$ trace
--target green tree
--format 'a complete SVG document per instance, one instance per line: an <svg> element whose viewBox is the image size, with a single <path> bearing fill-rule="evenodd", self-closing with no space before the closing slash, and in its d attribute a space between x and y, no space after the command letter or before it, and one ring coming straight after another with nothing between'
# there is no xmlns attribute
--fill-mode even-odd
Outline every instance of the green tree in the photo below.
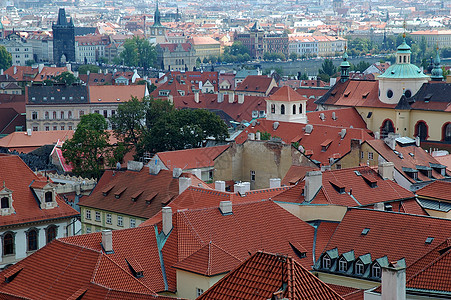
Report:
<svg viewBox="0 0 451 300"><path fill-rule="evenodd" d="M124 43L124 49L119 56L120 60L119 61L128 66L143 67L141 68L147 69L155 65L157 56L155 46L151 44L148 40L140 38L136 36L131 39L127 39Z"/></svg>
<svg viewBox="0 0 451 300"><path fill-rule="evenodd" d="M66 71L55 77L54 78L54 82L59 83L63 83L66 85L71 85L79 81L80 80L71 73L67 71Z"/></svg>
<svg viewBox="0 0 451 300"><path fill-rule="evenodd" d="M4 46L0 46L0 69L6 70L11 67L12 63L12 57L10 53L8 52Z"/></svg>
<svg viewBox="0 0 451 300"><path fill-rule="evenodd" d="M107 122L103 116L99 114L89 114L81 117L81 118L73 137L65 142L62 149L64 158L73 166L73 171L76 175L84 177L100 178L104 167L104 163L110 158L109 135L107 131L108 126Z"/></svg>
<svg viewBox="0 0 451 300"><path fill-rule="evenodd" d="M330 77L332 77L337 71L336 67L334 65L332 60L330 59L325 59L321 67L318 71L318 76L324 81L328 81Z"/></svg>
<svg viewBox="0 0 451 300"><path fill-rule="evenodd" d="M81 65L78 70L79 74L87 74L87 70L88 71L91 73L98 73L100 69L98 66L90 64L85 64L87 65Z"/></svg>
<svg viewBox="0 0 451 300"><path fill-rule="evenodd" d="M289 58L294 61L297 60L298 56L298 54L294 52L292 52L291 54L290 52Z"/></svg>
<svg viewBox="0 0 451 300"><path fill-rule="evenodd" d="M34 60L35 59L32 59L28 60L25 62L26 66L31 66L36 63Z"/></svg>
<svg viewBox="0 0 451 300"><path fill-rule="evenodd" d="M107 64L109 62L108 58L101 56L103 57L101 57L98 59L99 63L103 64Z"/></svg>
<svg viewBox="0 0 451 300"><path fill-rule="evenodd" d="M371 64L367 62L363 61L361 61L356 65L351 65L351 70L356 71L362 72L366 70Z"/></svg>

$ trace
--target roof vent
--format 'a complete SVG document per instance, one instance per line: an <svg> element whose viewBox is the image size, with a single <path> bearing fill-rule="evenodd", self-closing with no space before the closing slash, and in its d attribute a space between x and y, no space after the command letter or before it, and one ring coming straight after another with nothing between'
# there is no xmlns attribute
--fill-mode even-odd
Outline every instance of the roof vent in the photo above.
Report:
<svg viewBox="0 0 451 300"><path fill-rule="evenodd" d="M273 125L273 129L276 130L279 126L279 122L274 122Z"/></svg>
<svg viewBox="0 0 451 300"><path fill-rule="evenodd" d="M335 120L337 119L336 113L334 112L332 112L332 119Z"/></svg>
<svg viewBox="0 0 451 300"><path fill-rule="evenodd" d="M313 125L309 124L307 124L304 129L306 134L310 134L313 130Z"/></svg>
<svg viewBox="0 0 451 300"><path fill-rule="evenodd" d="M364 228L361 233L361 235L367 235L369 233L370 229L368 228Z"/></svg>
<svg viewBox="0 0 451 300"><path fill-rule="evenodd" d="M230 201L221 201L220 204L219 208L221 212L222 215L228 215L233 214L232 207L232 202Z"/></svg>
<svg viewBox="0 0 451 300"><path fill-rule="evenodd" d="M339 133L339 134L342 140L345 136L346 134L346 130L344 127Z"/></svg>
<svg viewBox="0 0 451 300"><path fill-rule="evenodd" d="M324 121L325 120L325 116L324 113L320 113L320 119Z"/></svg>

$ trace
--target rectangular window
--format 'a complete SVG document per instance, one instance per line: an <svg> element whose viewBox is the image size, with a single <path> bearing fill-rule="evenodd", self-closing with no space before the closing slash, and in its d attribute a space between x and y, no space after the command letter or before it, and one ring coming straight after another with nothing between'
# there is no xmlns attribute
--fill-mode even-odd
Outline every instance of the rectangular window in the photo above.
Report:
<svg viewBox="0 0 451 300"><path fill-rule="evenodd" d="M35 120L38 118L38 113L35 111L33 111L32 114L32 119Z"/></svg>
<svg viewBox="0 0 451 300"><path fill-rule="evenodd" d="M368 158L369 160L373 160L373 152L368 152Z"/></svg>
<svg viewBox="0 0 451 300"><path fill-rule="evenodd" d="M56 131L57 130L57 126L53 126L53 130Z"/></svg>
<svg viewBox="0 0 451 300"><path fill-rule="evenodd" d="M86 210L86 219L89 219L90 221L91 217L91 210Z"/></svg>
<svg viewBox="0 0 451 300"><path fill-rule="evenodd" d="M107 110L103 110L103 115L106 119L108 117L108 113Z"/></svg>
<svg viewBox="0 0 451 300"><path fill-rule="evenodd" d="M91 233L91 226L86 226L86 233Z"/></svg>
<svg viewBox="0 0 451 300"><path fill-rule="evenodd" d="M112 215L108 213L106 215L106 223L108 224L112 224Z"/></svg>
<svg viewBox="0 0 451 300"><path fill-rule="evenodd" d="M122 227L123 225L123 217L122 216L118 216L117 223L117 225Z"/></svg>
<svg viewBox="0 0 451 300"><path fill-rule="evenodd" d="M70 124L68 127L68 130L73 130L72 126Z"/></svg>
<svg viewBox="0 0 451 300"><path fill-rule="evenodd" d="M95 221L96 221L100 222L101 218L100 213L101 212L97 211L95 213Z"/></svg>
<svg viewBox="0 0 451 300"><path fill-rule="evenodd" d="M83 116L84 115L84 111L82 110L80 111L79 112L79 117Z"/></svg>
<svg viewBox="0 0 451 300"><path fill-rule="evenodd" d="M130 228L135 228L136 226L136 220L134 219L130 219Z"/></svg>
<svg viewBox="0 0 451 300"><path fill-rule="evenodd" d="M94 110L94 113L99 114L99 110Z"/></svg>
<svg viewBox="0 0 451 300"><path fill-rule="evenodd" d="M45 131L49 131L50 129L50 127L49 126L45 126Z"/></svg>
<svg viewBox="0 0 451 300"><path fill-rule="evenodd" d="M198 297L202 295L204 291L202 290L204 289L196 288L196 297Z"/></svg>
<svg viewBox="0 0 451 300"><path fill-rule="evenodd" d="M38 126L33 126L32 130L34 131L38 131Z"/></svg>
<svg viewBox="0 0 451 300"><path fill-rule="evenodd" d="M364 159L364 153L362 150L360 153L360 158L363 159Z"/></svg>
<svg viewBox="0 0 451 300"><path fill-rule="evenodd" d="M251 181L255 181L256 176L255 171L251 170L250 173L250 179Z"/></svg>
<svg viewBox="0 0 451 300"><path fill-rule="evenodd" d="M59 128L61 128L61 130L65 130L65 126L63 125Z"/></svg>

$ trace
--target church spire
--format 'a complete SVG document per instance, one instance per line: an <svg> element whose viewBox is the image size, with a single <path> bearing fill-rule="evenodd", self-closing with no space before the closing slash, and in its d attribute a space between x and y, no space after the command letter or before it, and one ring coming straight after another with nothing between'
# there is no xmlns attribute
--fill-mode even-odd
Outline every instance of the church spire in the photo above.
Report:
<svg viewBox="0 0 451 300"><path fill-rule="evenodd" d="M158 4L158 0L156 2L156 9L154 15L154 22L153 26L155 27L159 27L163 26L161 24L161 18L159 9Z"/></svg>
<svg viewBox="0 0 451 300"><path fill-rule="evenodd" d="M436 52L436 56L434 60L434 66L431 72L431 80L434 81L442 81L443 79L443 71L440 64L439 49L437 45Z"/></svg>
<svg viewBox="0 0 451 300"><path fill-rule="evenodd" d="M345 46L344 52L342 58L343 56L343 60L340 65L341 75L340 81L342 82L346 82L349 78L349 71L350 65L348 61L347 62L348 57L347 52L347 47Z"/></svg>

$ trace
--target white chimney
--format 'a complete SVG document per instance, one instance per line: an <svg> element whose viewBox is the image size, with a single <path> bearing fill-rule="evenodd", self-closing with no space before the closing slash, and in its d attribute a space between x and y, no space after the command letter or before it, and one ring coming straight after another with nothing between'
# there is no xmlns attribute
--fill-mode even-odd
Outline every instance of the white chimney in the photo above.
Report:
<svg viewBox="0 0 451 300"><path fill-rule="evenodd" d="M191 178L185 177L180 177L178 178L179 182L179 194L180 194L184 191L190 186L191 186Z"/></svg>
<svg viewBox="0 0 451 300"><path fill-rule="evenodd" d="M201 81L199 81L199 90L202 90L203 84L203 82Z"/></svg>
<svg viewBox="0 0 451 300"><path fill-rule="evenodd" d="M15 66L14 65L13 70L14 76L17 72L17 67Z"/></svg>
<svg viewBox="0 0 451 300"><path fill-rule="evenodd" d="M238 94L238 104L243 104L244 102L244 94Z"/></svg>
<svg viewBox="0 0 451 300"><path fill-rule="evenodd" d="M173 171L173 178L179 178L182 173L182 169L180 168L174 168Z"/></svg>
<svg viewBox="0 0 451 300"><path fill-rule="evenodd" d="M134 171L141 171L141 170L143 167L143 162L133 161L128 161L127 164L127 170Z"/></svg>
<svg viewBox="0 0 451 300"><path fill-rule="evenodd" d="M201 176L202 176L201 169L193 169L189 172L191 173L197 177L197 178L202 179Z"/></svg>
<svg viewBox="0 0 451 300"><path fill-rule="evenodd" d="M68 64L67 62L66 67L68 71L68 72L72 72L71 68L71 64L69 62Z"/></svg>
<svg viewBox="0 0 451 300"><path fill-rule="evenodd" d="M332 119L335 120L337 119L336 114L336 112L332 112Z"/></svg>
<svg viewBox="0 0 451 300"><path fill-rule="evenodd" d="M172 208L167 206L162 208L162 222L163 232L166 236L171 232L172 228Z"/></svg>
<svg viewBox="0 0 451 300"><path fill-rule="evenodd" d="M255 133L249 133L248 135L248 139L253 141L254 139L255 141Z"/></svg>
<svg viewBox="0 0 451 300"><path fill-rule="evenodd" d="M220 191L225 192L225 181L215 181L215 190L216 190Z"/></svg>
<svg viewBox="0 0 451 300"><path fill-rule="evenodd" d="M374 133L375 139L379 140L377 139L380 139L380 132L376 132Z"/></svg>
<svg viewBox="0 0 451 300"><path fill-rule="evenodd" d="M0 69L0 75L4 75L4 70L2 69Z"/></svg>
<svg viewBox="0 0 451 300"><path fill-rule="evenodd" d="M320 171L311 171L306 173L305 177L304 198L306 202L308 202L312 201L322 186L322 172Z"/></svg>
<svg viewBox="0 0 451 300"><path fill-rule="evenodd" d="M310 134L313 130L313 125L309 124L308 123L305 127L305 132L306 134Z"/></svg>
<svg viewBox="0 0 451 300"><path fill-rule="evenodd" d="M258 130L255 135L256 135L256 140L261 140L261 134Z"/></svg>
<svg viewBox="0 0 451 300"><path fill-rule="evenodd" d="M30 136L32 135L32 129L27 129L27 135Z"/></svg>
<svg viewBox="0 0 451 300"><path fill-rule="evenodd" d="M279 126L280 125L279 122L274 122L273 125L273 129L276 130Z"/></svg>
<svg viewBox="0 0 451 300"><path fill-rule="evenodd" d="M418 135L415 139L415 143L417 147L420 147L421 141L419 136Z"/></svg>
<svg viewBox="0 0 451 300"><path fill-rule="evenodd" d="M375 209L373 210L377 210L384 211L385 209L385 204L381 202L377 202L379 203L375 203L373 207Z"/></svg>
<svg viewBox="0 0 451 300"><path fill-rule="evenodd" d="M324 121L325 120L325 116L324 113L320 113L320 119Z"/></svg>
<svg viewBox="0 0 451 300"><path fill-rule="evenodd" d="M228 214L232 214L233 210L232 209L232 202L230 201L220 201L220 204L219 208L222 214L224 215Z"/></svg>
<svg viewBox="0 0 451 300"><path fill-rule="evenodd" d="M339 134L342 140L345 136L346 134L346 129L345 128L341 129L341 130Z"/></svg>
<svg viewBox="0 0 451 300"><path fill-rule="evenodd" d="M378 172L381 177L385 180L386 179L394 181L394 163L392 162L380 162L378 166Z"/></svg>
<svg viewBox="0 0 451 300"><path fill-rule="evenodd" d="M232 92L228 94L228 103L233 103L235 99L235 95L234 92Z"/></svg>
<svg viewBox="0 0 451 300"><path fill-rule="evenodd" d="M38 73L41 73L44 67L44 64L39 64L38 67Z"/></svg>
<svg viewBox="0 0 451 300"><path fill-rule="evenodd" d="M244 190L245 192L249 192L250 190L250 182L242 182L243 187L244 185Z"/></svg>
<svg viewBox="0 0 451 300"><path fill-rule="evenodd" d="M241 182L243 183L238 183L234 185L234 190L235 194L237 192L242 196L244 196L246 192L250 191L250 183L248 182Z"/></svg>
<svg viewBox="0 0 451 300"><path fill-rule="evenodd" d="M155 164L151 164L149 167L149 171L151 175L157 175L159 172L161 168L159 165Z"/></svg>
<svg viewBox="0 0 451 300"><path fill-rule="evenodd" d="M218 103L222 103L224 100L224 94L222 93L218 93L217 97L217 101Z"/></svg>
<svg viewBox="0 0 451 300"><path fill-rule="evenodd" d="M390 263L387 267L382 267L382 272L381 283L382 287L381 296L381 300L406 300L406 276L405 267L398 262L394 263Z"/></svg>
<svg viewBox="0 0 451 300"><path fill-rule="evenodd" d="M102 245L105 252L106 253L108 254L113 252L112 237L112 231L110 230L102 230Z"/></svg>
<svg viewBox="0 0 451 300"><path fill-rule="evenodd" d="M198 103L200 102L199 97L199 92L197 89L194 93L194 100L197 104Z"/></svg>
<svg viewBox="0 0 451 300"><path fill-rule="evenodd" d="M87 71L86 75L90 75L90 70L87 70Z"/></svg>
<svg viewBox="0 0 451 300"><path fill-rule="evenodd" d="M98 74L102 74L102 69L99 68L98 73Z"/></svg>
<svg viewBox="0 0 451 300"><path fill-rule="evenodd" d="M271 178L270 181L270 188L277 188L281 187L281 179L279 178Z"/></svg>

